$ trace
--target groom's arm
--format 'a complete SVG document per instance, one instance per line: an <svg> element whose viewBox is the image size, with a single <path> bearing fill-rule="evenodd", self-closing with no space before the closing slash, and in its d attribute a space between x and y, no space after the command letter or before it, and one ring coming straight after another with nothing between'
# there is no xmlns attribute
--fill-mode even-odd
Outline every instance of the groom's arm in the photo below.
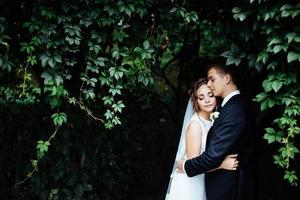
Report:
<svg viewBox="0 0 300 200"><path fill-rule="evenodd" d="M242 130L245 126L245 114L243 110L240 106L234 105L229 105L226 109L224 108L222 113L219 117L220 123L215 127L214 134L215 134L212 138L209 145L206 150L199 156L195 158L188 160L184 163L184 169L187 175L191 177L208 171L218 167L222 162L225 157L229 152L229 151L239 136Z"/></svg>

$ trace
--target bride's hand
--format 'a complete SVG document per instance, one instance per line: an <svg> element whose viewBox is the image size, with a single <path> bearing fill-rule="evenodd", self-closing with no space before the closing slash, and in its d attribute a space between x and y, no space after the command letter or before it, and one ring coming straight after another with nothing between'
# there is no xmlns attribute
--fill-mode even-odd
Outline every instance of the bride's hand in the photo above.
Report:
<svg viewBox="0 0 300 200"><path fill-rule="evenodd" d="M219 169L232 170L236 170L238 166L238 162L240 161L237 160L237 156L239 155L235 154L229 154L231 155L227 155L219 167Z"/></svg>
<svg viewBox="0 0 300 200"><path fill-rule="evenodd" d="M183 165L185 160L179 160L178 162L177 160L176 171L180 173L184 173L183 167L185 167Z"/></svg>

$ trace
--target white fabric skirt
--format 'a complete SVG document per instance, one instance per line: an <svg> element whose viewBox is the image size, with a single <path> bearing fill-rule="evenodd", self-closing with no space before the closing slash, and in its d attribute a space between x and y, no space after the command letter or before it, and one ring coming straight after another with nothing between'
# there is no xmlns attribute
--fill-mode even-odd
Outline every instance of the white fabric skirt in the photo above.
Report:
<svg viewBox="0 0 300 200"><path fill-rule="evenodd" d="M206 200L205 186L204 179L204 174L201 174L193 177L189 177L184 173L179 173L175 171L171 178L172 183L171 181L170 185L169 190L166 196L166 200Z"/></svg>

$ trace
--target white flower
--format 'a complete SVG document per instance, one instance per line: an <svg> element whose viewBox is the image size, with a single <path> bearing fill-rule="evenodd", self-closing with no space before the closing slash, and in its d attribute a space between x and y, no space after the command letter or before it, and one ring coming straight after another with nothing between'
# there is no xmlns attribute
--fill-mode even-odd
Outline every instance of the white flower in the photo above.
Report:
<svg viewBox="0 0 300 200"><path fill-rule="evenodd" d="M213 123L215 119L218 118L220 113L217 111L216 111L210 114L210 119Z"/></svg>

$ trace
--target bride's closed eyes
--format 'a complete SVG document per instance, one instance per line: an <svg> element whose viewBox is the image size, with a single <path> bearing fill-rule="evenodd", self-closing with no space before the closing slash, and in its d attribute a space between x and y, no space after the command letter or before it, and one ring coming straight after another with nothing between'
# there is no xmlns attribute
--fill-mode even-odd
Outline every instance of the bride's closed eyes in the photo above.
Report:
<svg viewBox="0 0 300 200"><path fill-rule="evenodd" d="M198 99L201 100L199 101L204 100L205 95L203 94L202 94L198 96ZM208 91L207 96L211 98L211 97L215 97L214 96L212 92L209 92Z"/></svg>

